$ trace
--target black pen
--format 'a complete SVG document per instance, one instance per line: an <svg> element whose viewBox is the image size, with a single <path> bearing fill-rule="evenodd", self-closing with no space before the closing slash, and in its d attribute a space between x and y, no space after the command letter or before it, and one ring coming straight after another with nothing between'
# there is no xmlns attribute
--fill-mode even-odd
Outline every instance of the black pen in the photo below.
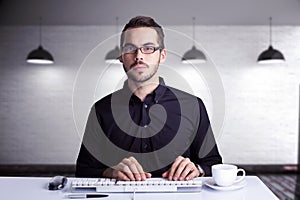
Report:
<svg viewBox="0 0 300 200"><path fill-rule="evenodd" d="M102 198L110 196L107 194L84 194L80 193L76 194L72 193L74 194L68 194L66 195L67 197L72 199L85 198Z"/></svg>

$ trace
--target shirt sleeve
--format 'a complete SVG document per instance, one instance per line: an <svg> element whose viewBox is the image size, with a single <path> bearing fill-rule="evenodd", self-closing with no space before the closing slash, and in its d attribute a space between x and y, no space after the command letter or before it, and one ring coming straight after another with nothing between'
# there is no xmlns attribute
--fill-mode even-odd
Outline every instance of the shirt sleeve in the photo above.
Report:
<svg viewBox="0 0 300 200"><path fill-rule="evenodd" d="M86 145L95 145L91 143L94 142L93 137L93 135L97 135L98 131L96 127L100 125L96 117L95 112L95 107L93 106L91 110L88 118L84 135L80 150L78 156L76 163L76 167L75 176L78 177L95 177L93 178L103 177L103 171L108 168L108 167L101 162L93 156L93 155L89 150L89 149Z"/></svg>
<svg viewBox="0 0 300 200"><path fill-rule="evenodd" d="M82 144L80 149L76 164L76 169L75 176L78 177L92 177L96 178L98 177L102 177L103 172L107 167L91 155L84 145L85 144Z"/></svg>
<svg viewBox="0 0 300 200"><path fill-rule="evenodd" d="M211 176L211 167L212 165L222 163L222 158L219 152L210 123L206 109L201 99L198 100L199 106L200 116L199 123L195 137L191 145L191 158L194 163L200 165L203 170L206 176Z"/></svg>

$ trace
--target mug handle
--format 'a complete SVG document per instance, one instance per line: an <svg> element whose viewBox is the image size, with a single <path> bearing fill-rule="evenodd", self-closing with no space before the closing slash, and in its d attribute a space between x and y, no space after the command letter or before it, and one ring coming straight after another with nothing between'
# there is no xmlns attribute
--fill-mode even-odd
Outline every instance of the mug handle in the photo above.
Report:
<svg viewBox="0 0 300 200"><path fill-rule="evenodd" d="M240 169L237 170L237 173L242 172L242 176L241 176L237 179L233 182L236 183L237 183L243 180L244 180L244 179L246 175L246 174L245 170L240 168Z"/></svg>

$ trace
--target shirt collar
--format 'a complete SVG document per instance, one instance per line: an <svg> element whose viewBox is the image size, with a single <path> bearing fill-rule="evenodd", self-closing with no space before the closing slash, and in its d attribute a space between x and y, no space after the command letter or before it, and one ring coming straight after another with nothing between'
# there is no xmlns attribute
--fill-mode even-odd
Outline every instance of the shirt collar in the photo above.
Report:
<svg viewBox="0 0 300 200"><path fill-rule="evenodd" d="M154 91L155 96L154 99L157 104L158 102L164 94L166 90L166 86L164 81L162 77L159 77L159 84L158 86Z"/></svg>
<svg viewBox="0 0 300 200"><path fill-rule="evenodd" d="M163 78L161 77L159 77L159 84L153 92L152 94L154 94L154 99L155 103L158 103L161 98L164 94L166 90L167 89ZM128 85L128 81L127 79L124 83L123 88L124 91L127 92L131 92L131 91ZM137 96L133 95L135 94L132 94L131 100L133 100L132 98Z"/></svg>

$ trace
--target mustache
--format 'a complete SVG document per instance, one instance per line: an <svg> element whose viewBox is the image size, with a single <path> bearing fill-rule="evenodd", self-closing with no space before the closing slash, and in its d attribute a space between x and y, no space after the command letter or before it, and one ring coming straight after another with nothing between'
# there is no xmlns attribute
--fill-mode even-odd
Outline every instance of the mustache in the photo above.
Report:
<svg viewBox="0 0 300 200"><path fill-rule="evenodd" d="M144 65L148 67L148 65L142 61L137 61L133 63L130 67L130 69L131 69L137 65Z"/></svg>

